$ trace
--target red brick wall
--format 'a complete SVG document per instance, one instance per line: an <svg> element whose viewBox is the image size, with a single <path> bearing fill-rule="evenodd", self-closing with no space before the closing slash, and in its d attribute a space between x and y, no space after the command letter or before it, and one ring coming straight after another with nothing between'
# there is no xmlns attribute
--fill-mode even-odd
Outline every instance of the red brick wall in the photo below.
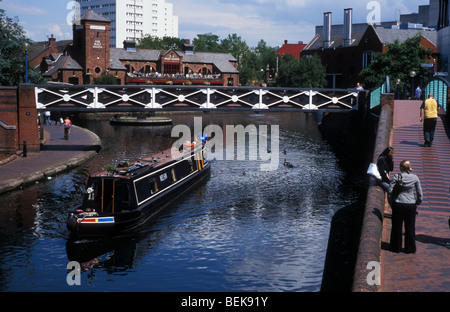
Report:
<svg viewBox="0 0 450 312"><path fill-rule="evenodd" d="M4 122L0 127L0 152L9 153L13 153L17 150L18 134L18 120L17 115L18 111L17 96L17 87L0 87L0 119Z"/></svg>
<svg viewBox="0 0 450 312"><path fill-rule="evenodd" d="M110 24L106 23L85 21L84 25L86 34L84 38L85 52L85 70L92 75L92 79L101 77L101 74L109 70L110 64ZM104 28L106 30L98 30L94 28L99 26Z"/></svg>
<svg viewBox="0 0 450 312"><path fill-rule="evenodd" d="M20 84L18 91L18 142L19 146L22 146L23 142L27 140L28 151L32 152L36 152L40 151L40 144L39 131L37 121L37 113L35 97L35 89L34 85L30 85Z"/></svg>

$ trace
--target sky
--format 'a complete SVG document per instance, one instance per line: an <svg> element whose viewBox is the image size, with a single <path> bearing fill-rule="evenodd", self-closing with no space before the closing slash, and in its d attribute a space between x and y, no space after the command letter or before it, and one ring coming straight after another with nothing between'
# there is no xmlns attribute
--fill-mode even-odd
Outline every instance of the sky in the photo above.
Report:
<svg viewBox="0 0 450 312"><path fill-rule="evenodd" d="M307 43L315 36L315 27L323 24L323 13L332 12L332 24L343 24L344 9L353 8L353 23L365 23L369 21L391 21L398 20L400 14L417 13L419 5L428 5L430 0L365 0L361 1L341 0L202 0L165 0L173 5L175 14L179 19L179 38L192 40L199 34L211 33L224 40L230 34L236 34L251 47L256 47L259 41L263 40L271 47L281 46L286 39L290 43L296 43L300 41ZM72 39L72 29L67 20L72 16L73 6L70 0L0 0L0 8L4 9L9 17L18 17L20 23L26 32L28 37L35 41L44 41L53 34L57 40Z"/></svg>

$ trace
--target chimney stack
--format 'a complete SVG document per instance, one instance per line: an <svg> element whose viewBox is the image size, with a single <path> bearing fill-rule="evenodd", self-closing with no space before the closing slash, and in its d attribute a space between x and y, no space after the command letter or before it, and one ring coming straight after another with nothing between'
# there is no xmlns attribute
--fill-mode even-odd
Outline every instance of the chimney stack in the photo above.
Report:
<svg viewBox="0 0 450 312"><path fill-rule="evenodd" d="M352 41L352 9L350 8L344 10L344 32L343 45L344 47L349 46L351 45Z"/></svg>
<svg viewBox="0 0 450 312"><path fill-rule="evenodd" d="M53 34L51 34L51 36L48 41L49 42L49 46L55 48L56 48L56 37L55 39Z"/></svg>
<svg viewBox="0 0 450 312"><path fill-rule="evenodd" d="M331 45L331 31L332 13L330 12L326 12L325 14L324 12L324 17L323 36L323 48L329 48Z"/></svg>

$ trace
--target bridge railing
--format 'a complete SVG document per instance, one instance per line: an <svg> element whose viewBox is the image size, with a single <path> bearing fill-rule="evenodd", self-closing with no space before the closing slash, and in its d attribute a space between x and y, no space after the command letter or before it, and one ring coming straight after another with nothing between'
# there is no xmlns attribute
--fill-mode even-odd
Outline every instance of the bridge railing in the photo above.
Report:
<svg viewBox="0 0 450 312"><path fill-rule="evenodd" d="M381 86L370 92L370 109L372 109L379 106L381 104L381 100L382 94L386 93L387 89L387 82L384 82Z"/></svg>
<svg viewBox="0 0 450 312"><path fill-rule="evenodd" d="M203 111L212 110L235 110L308 111L327 110L331 111L342 110L348 111L358 106L358 93L349 89L313 89L226 87L204 86L118 86L80 85L76 86L62 85L36 85L35 90L37 110L108 111L197 110Z"/></svg>
<svg viewBox="0 0 450 312"><path fill-rule="evenodd" d="M449 88L450 84L449 80L446 79L442 77L436 77L436 78L429 82L426 87L425 90L425 99L430 93L434 95L434 97L448 114L448 108L450 96Z"/></svg>

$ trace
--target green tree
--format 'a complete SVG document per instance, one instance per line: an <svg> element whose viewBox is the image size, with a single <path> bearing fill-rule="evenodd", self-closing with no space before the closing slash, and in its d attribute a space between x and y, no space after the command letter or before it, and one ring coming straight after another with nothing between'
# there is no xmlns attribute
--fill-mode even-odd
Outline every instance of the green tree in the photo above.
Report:
<svg viewBox="0 0 450 312"><path fill-rule="evenodd" d="M277 86L288 87L315 88L323 88L326 84L326 71L319 58L317 55L310 56L305 56L300 59L300 61L291 54L287 54L282 57L277 82Z"/></svg>
<svg viewBox="0 0 450 312"><path fill-rule="evenodd" d="M197 52L222 52L221 49L219 42L219 36L215 35L211 33L207 33L205 34L199 34L196 36L198 37L193 39L193 43Z"/></svg>
<svg viewBox="0 0 450 312"><path fill-rule="evenodd" d="M368 89L373 89L379 87L386 78L387 75L392 83L399 81L401 89L405 83L409 86L411 81L410 72L415 71L418 75L422 75L425 82L427 79L427 69L421 67L421 64L426 63L431 56L431 49L427 49L420 45L421 37L422 36L418 35L408 39L401 44L397 41L387 45L387 51L384 53L377 53L371 65L361 71L360 75L363 79L364 83Z"/></svg>
<svg viewBox="0 0 450 312"><path fill-rule="evenodd" d="M101 85L115 85L119 84L115 76L107 73L103 72L100 78L94 78L94 84Z"/></svg>
<svg viewBox="0 0 450 312"><path fill-rule="evenodd" d="M23 29L17 17L13 18L7 17L5 10L0 9L0 86L16 86L20 83L25 82L25 76L26 72L25 67L26 62L25 59L26 43L30 48L32 41L27 38ZM30 83L44 83L47 81L28 65L28 77Z"/></svg>
<svg viewBox="0 0 450 312"><path fill-rule="evenodd" d="M236 34L229 34L227 38L223 39L220 44L220 49L222 52L226 52L230 53L235 57L238 62L238 68L240 68L243 62L243 58L244 58L246 54L250 53L250 50L246 42L241 39L241 37Z"/></svg>
<svg viewBox="0 0 450 312"><path fill-rule="evenodd" d="M276 50L272 47L267 46L266 42L265 41L261 39L258 43L259 44L255 47L254 52L254 54L255 52L257 57L255 66L256 66L255 70L261 69L266 70L267 66L270 68L274 68L276 67L277 57Z"/></svg>
<svg viewBox="0 0 450 312"><path fill-rule="evenodd" d="M322 88L327 84L326 75L326 68L322 65L320 57L318 55L314 55L311 57L301 57L299 64L299 83L300 87L305 88Z"/></svg>
<svg viewBox="0 0 450 312"><path fill-rule="evenodd" d="M170 50L172 47L176 50L182 50L184 45L185 41L176 37L172 37L164 36L163 38L155 37L150 35L146 35L141 38L136 46L139 49L163 50Z"/></svg>
<svg viewBox="0 0 450 312"><path fill-rule="evenodd" d="M290 54L285 54L281 59L278 75L277 81L277 85L283 87L297 87L300 85L299 76L299 64L300 64L299 60Z"/></svg>

